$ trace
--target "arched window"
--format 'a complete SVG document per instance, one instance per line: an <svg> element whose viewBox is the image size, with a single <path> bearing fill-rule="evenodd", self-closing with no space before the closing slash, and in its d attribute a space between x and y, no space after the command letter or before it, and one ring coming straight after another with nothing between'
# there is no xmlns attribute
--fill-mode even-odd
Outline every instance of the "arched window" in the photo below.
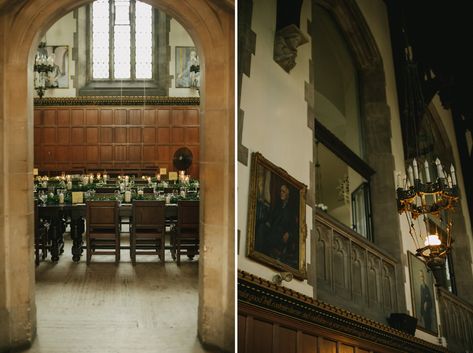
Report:
<svg viewBox="0 0 473 353"><path fill-rule="evenodd" d="M321 6L316 5L313 33L313 51L315 94L315 110L316 116L315 137L317 141L316 162L316 194L317 204L330 215L366 238L372 240L370 191L369 184L370 177L374 172L365 161L365 157L362 132L362 120L360 116L360 99L358 77L358 71L351 52L336 23L328 11Z"/></svg>

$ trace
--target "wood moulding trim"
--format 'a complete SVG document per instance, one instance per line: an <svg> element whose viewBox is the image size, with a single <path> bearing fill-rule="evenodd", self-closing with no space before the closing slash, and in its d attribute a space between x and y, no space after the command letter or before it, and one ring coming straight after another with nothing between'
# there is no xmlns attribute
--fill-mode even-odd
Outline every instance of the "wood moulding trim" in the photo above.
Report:
<svg viewBox="0 0 473 353"><path fill-rule="evenodd" d="M423 353L448 352L447 348L429 343L413 336L380 323L309 297L287 288L280 286L254 275L238 269L238 301L275 312L316 325L321 326L349 335L397 349L414 353Z"/></svg>
<svg viewBox="0 0 473 353"><path fill-rule="evenodd" d="M200 97L176 97L154 96L143 97L141 96L83 96L81 97L62 97L40 98L34 98L34 106L71 106L94 105L126 106L151 105L200 105Z"/></svg>

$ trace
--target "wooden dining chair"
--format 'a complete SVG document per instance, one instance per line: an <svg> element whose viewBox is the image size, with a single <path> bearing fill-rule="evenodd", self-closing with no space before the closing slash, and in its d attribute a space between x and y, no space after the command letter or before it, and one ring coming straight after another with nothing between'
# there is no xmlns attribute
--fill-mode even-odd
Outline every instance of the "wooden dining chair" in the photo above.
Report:
<svg viewBox="0 0 473 353"><path fill-rule="evenodd" d="M49 246L48 243L48 230L49 224L41 219L40 219L38 207L38 202L36 199L34 202L34 228L35 250L35 263L37 267L42 260L46 259ZM40 250L42 254L40 255Z"/></svg>
<svg viewBox="0 0 473 353"><path fill-rule="evenodd" d="M192 201L178 201L178 211L176 231L173 237L171 253L173 257L177 262L180 266L180 255L185 254L191 259L199 253L199 200L194 200Z"/></svg>
<svg viewBox="0 0 473 353"><path fill-rule="evenodd" d="M118 263L120 259L120 248L119 215L118 201L89 201L87 204L86 223L87 263L88 265L90 263L92 255L98 254L107 255L115 255L115 261Z"/></svg>
<svg viewBox="0 0 473 353"><path fill-rule="evenodd" d="M165 201L152 201L134 200L132 204L132 214L130 230L130 256L133 264L136 264L136 255L159 255L162 263L165 263Z"/></svg>

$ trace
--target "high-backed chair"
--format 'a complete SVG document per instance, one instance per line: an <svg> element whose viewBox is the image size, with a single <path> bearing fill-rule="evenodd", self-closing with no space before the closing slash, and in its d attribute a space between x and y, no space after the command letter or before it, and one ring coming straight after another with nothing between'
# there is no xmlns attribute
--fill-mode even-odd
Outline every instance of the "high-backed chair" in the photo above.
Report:
<svg viewBox="0 0 473 353"><path fill-rule="evenodd" d="M36 199L34 202L34 224L35 246L35 263L38 267L41 259L44 260L47 256L47 252L49 247L48 242L48 238L47 236L48 230L46 225L47 223L40 219L39 214L38 206L38 202ZM40 251L42 252L41 257L40 256Z"/></svg>
<svg viewBox="0 0 473 353"><path fill-rule="evenodd" d="M159 255L162 263L165 263L165 201L146 201L134 200L132 204L132 218L130 234L130 254L133 265L136 263L136 255Z"/></svg>
<svg viewBox="0 0 473 353"><path fill-rule="evenodd" d="M177 264L180 265L180 255L185 254L191 259L199 253L199 200L195 201L178 201L178 211L176 232L172 244L172 252L173 258L177 260Z"/></svg>
<svg viewBox="0 0 473 353"><path fill-rule="evenodd" d="M117 263L120 259L120 246L119 217L118 201L88 201L87 206L86 231L87 255L87 264L90 263L92 255L98 254L107 255L115 255L115 260Z"/></svg>

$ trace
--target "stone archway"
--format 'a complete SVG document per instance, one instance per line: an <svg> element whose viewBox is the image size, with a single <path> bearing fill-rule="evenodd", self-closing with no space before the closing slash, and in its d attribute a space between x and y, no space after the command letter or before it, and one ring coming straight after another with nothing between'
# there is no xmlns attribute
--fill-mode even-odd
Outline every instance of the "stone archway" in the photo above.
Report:
<svg viewBox="0 0 473 353"><path fill-rule="evenodd" d="M201 121L202 131L200 139L201 211L201 252L200 261L198 334L203 343L229 351L233 350L234 334L234 100L233 72L234 62L234 15L228 0L220 7L212 0L145 0L150 4L163 10L178 20L188 31L202 54L203 79L201 83ZM12 2L0 9L0 153L4 157L0 159L0 279L0 351L29 345L35 337L36 315L34 289L33 236L32 170L33 166L33 119L32 66L35 49L41 35L57 20L70 11L91 1L89 0L25 0Z"/></svg>

